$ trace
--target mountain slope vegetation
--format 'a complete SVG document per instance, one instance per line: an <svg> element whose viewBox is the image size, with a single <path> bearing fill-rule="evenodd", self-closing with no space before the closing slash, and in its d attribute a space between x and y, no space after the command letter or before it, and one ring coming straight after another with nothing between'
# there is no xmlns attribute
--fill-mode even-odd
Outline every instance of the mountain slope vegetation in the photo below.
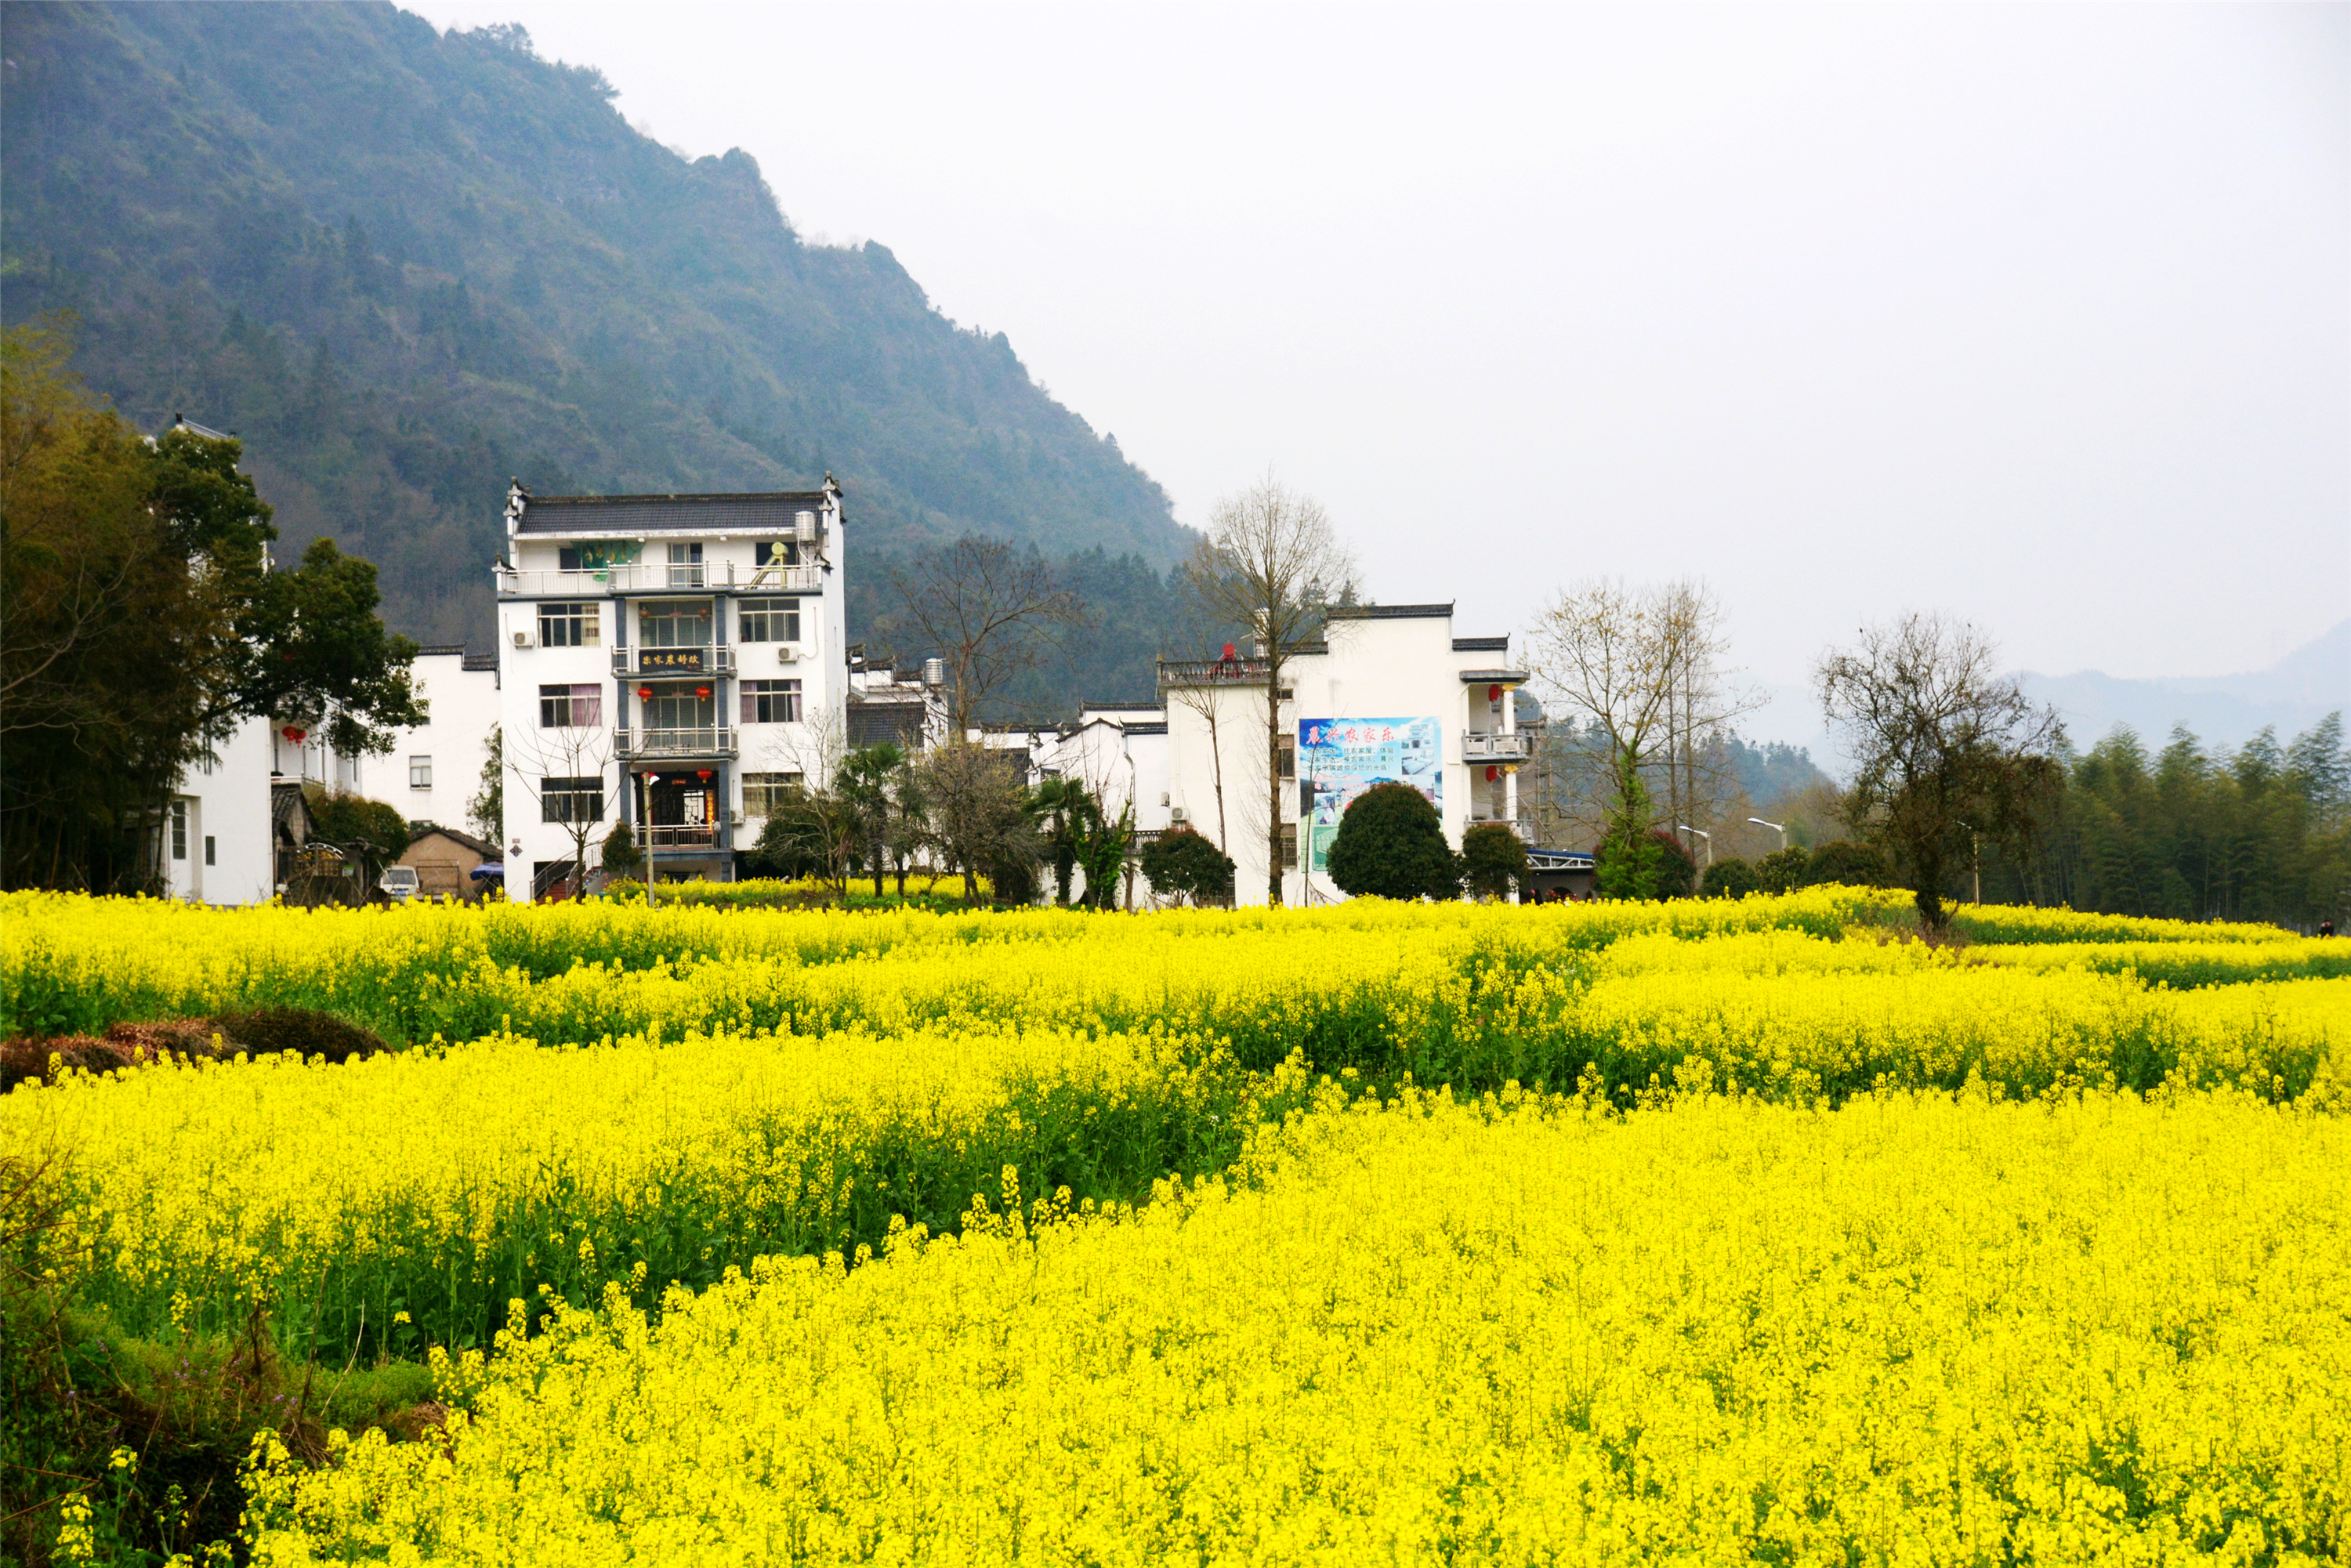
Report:
<svg viewBox="0 0 2351 1568"><path fill-rule="evenodd" d="M82 374L146 430L185 417L239 434L291 546L322 534L379 562L392 623L430 642L484 634L502 495L510 475L542 493L797 488L834 472L849 493L857 549L896 554L974 530L1062 554L1098 549L1165 569L1187 543L1160 487L1032 380L1007 340L950 323L883 246L812 246L796 234L747 153L686 159L628 127L600 72L541 59L516 26L443 34L422 17L377 5L9 5L1 16L5 319L75 312Z"/></svg>

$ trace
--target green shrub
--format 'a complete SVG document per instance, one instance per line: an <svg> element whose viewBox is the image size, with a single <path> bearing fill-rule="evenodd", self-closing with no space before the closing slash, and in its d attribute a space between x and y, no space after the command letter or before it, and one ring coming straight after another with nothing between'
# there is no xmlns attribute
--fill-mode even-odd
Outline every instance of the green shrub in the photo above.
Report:
<svg viewBox="0 0 2351 1568"><path fill-rule="evenodd" d="M1701 895L1707 897L1740 897L1760 890L1761 884L1756 869L1743 859L1732 858L1718 862L1705 870L1701 883Z"/></svg>
<svg viewBox="0 0 2351 1568"><path fill-rule="evenodd" d="M1459 894L1463 873L1460 861L1445 840L1442 822L1435 806L1416 789L1397 782L1374 786L1348 805L1329 854L1329 870L1334 883L1351 895L1374 895L1400 900L1456 898Z"/></svg>

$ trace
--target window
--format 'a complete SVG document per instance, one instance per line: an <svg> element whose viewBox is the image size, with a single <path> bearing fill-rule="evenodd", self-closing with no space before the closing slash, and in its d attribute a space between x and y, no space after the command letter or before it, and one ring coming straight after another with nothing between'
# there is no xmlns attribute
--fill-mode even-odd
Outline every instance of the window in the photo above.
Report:
<svg viewBox="0 0 2351 1568"><path fill-rule="evenodd" d="M409 760L409 783L412 789L429 789L433 787L432 768L432 758L428 756L412 756ZM590 699L592 703L595 688L590 686Z"/></svg>
<svg viewBox="0 0 2351 1568"><path fill-rule="evenodd" d="M543 647L595 646L600 640L599 610L595 602L548 602L540 605L538 611L539 641Z"/></svg>
<svg viewBox="0 0 2351 1568"><path fill-rule="evenodd" d="M748 772L744 775L744 807L747 817L768 818L781 808L786 792L802 786L803 775L799 772Z"/></svg>
<svg viewBox="0 0 2351 1568"><path fill-rule="evenodd" d="M757 598L742 600L739 612L740 642L746 643L797 643L801 640L800 602L798 598Z"/></svg>
<svg viewBox="0 0 2351 1568"><path fill-rule="evenodd" d="M540 685L541 727L593 727L601 725L601 687L593 683L561 685ZM412 786L429 787L429 758L412 759ZM424 786L415 786L415 761L425 761L428 773Z"/></svg>
<svg viewBox="0 0 2351 1568"><path fill-rule="evenodd" d="M600 775L577 778L548 777L542 782L540 791L543 822L553 823L601 821L603 815L603 780Z"/></svg>
<svg viewBox="0 0 2351 1568"><path fill-rule="evenodd" d="M747 680L741 683L741 723L795 723L800 720L801 681L794 680Z"/></svg>
<svg viewBox="0 0 2351 1568"><path fill-rule="evenodd" d="M672 544L667 547L669 570L668 579L670 587L702 587L705 581L703 571L703 547L699 542L689 544Z"/></svg>
<svg viewBox="0 0 2351 1568"><path fill-rule="evenodd" d="M185 861L188 854L188 810L186 799L175 799L171 802L170 816L171 847L172 858L176 861Z"/></svg>
<svg viewBox="0 0 2351 1568"><path fill-rule="evenodd" d="M1299 840L1297 825L1285 825L1281 831L1281 868L1286 871L1297 869Z"/></svg>
<svg viewBox="0 0 2351 1568"><path fill-rule="evenodd" d="M216 865L215 839L214 835L204 835L204 862L206 866L213 866Z"/></svg>
<svg viewBox="0 0 2351 1568"><path fill-rule="evenodd" d="M1284 780L1296 778L1296 742L1294 737L1281 737L1279 745L1280 777Z"/></svg>
<svg viewBox="0 0 2351 1568"><path fill-rule="evenodd" d="M643 721L647 730L711 729L716 725L717 706L711 694L716 688L707 685L662 684L650 687L653 695L643 702Z"/></svg>
<svg viewBox="0 0 2351 1568"><path fill-rule="evenodd" d="M755 565L758 567L799 565L800 559L798 543L791 541L761 542L755 544Z"/></svg>
<svg viewBox="0 0 2351 1568"><path fill-rule="evenodd" d="M654 602L640 606L640 639L645 648L698 648L712 645L712 607L708 601L682 602Z"/></svg>

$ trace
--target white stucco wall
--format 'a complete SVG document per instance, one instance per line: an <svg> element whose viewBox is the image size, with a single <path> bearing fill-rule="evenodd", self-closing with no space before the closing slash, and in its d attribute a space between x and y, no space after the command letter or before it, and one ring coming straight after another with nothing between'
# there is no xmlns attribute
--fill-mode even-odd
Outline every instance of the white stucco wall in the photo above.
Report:
<svg viewBox="0 0 2351 1568"><path fill-rule="evenodd" d="M394 807L405 818L472 832L467 806L479 789L491 728L501 722L502 706L497 670L464 670L462 652L438 649L421 653L412 667L412 679L427 710L427 724L400 732L390 752L356 759L357 793ZM429 784L420 789L412 784L412 762L418 758L429 759Z"/></svg>
<svg viewBox="0 0 2351 1568"><path fill-rule="evenodd" d="M162 863L165 883L172 897L217 904L242 904L266 902L275 893L270 784L273 727L264 720L247 719L214 749L212 763L189 771L174 792L170 809L184 821L183 853L175 855L172 816L162 825Z"/></svg>

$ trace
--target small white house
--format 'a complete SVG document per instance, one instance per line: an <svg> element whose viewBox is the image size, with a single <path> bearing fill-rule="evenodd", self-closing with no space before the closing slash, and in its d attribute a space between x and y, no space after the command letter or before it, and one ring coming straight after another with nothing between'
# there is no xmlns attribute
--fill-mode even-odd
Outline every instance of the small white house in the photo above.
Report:
<svg viewBox="0 0 2351 1568"><path fill-rule="evenodd" d="M215 904L243 904L267 901L276 891L276 862L271 783L273 727L261 719L246 719L181 779L167 801L158 845L163 884L171 897Z"/></svg>

